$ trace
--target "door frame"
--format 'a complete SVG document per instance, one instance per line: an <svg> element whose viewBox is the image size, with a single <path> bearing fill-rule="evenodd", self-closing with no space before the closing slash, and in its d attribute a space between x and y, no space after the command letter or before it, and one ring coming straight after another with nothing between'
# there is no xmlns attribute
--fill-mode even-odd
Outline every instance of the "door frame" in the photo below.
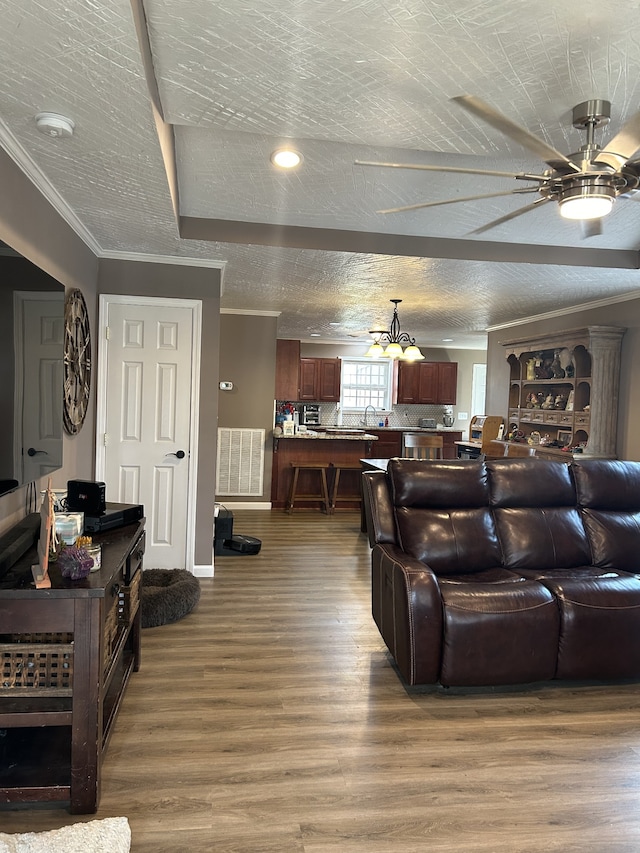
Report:
<svg viewBox="0 0 640 853"><path fill-rule="evenodd" d="M97 377L96 429L95 462L96 480L103 480L106 467L106 455L104 439L107 419L107 361L108 339L107 321L110 304L134 305L166 308L173 307L191 309L192 319L191 375L190 400L190 452L188 456L187 517L185 568L193 574L196 527L195 528L198 460L200 365L202 322L202 304L199 300L162 297L152 297L112 294L99 294L98 326Z"/></svg>

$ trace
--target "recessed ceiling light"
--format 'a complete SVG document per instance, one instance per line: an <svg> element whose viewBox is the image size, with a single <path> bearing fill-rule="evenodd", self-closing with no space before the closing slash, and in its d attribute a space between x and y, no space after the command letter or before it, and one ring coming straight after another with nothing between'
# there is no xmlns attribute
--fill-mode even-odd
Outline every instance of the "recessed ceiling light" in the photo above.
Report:
<svg viewBox="0 0 640 853"><path fill-rule="evenodd" d="M282 148L272 152L270 159L273 164L285 169L289 169L294 168L302 162L302 155L294 149L290 148Z"/></svg>
<svg viewBox="0 0 640 853"><path fill-rule="evenodd" d="M442 342L453 342L454 339L448 338L444 338L446 339L442 339Z"/></svg>
<svg viewBox="0 0 640 853"><path fill-rule="evenodd" d="M320 333L310 333L310 336L313 337L319 337L321 336Z"/></svg>
<svg viewBox="0 0 640 853"><path fill-rule="evenodd" d="M332 326L338 326L341 324L338 322L330 322L329 325Z"/></svg>

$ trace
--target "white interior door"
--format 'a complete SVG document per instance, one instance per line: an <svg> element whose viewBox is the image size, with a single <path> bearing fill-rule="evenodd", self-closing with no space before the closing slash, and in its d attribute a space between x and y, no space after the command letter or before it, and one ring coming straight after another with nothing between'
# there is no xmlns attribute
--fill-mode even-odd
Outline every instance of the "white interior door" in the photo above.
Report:
<svg viewBox="0 0 640 853"><path fill-rule="evenodd" d="M15 374L23 376L24 387L16 389L17 396L23 399L14 407L18 420L15 426L16 466L22 465L21 482L30 482L46 475L62 465L62 413L63 365L61 357L64 323L60 306L63 295L29 292L18 294L19 304L14 309L21 312L22 345L19 350L22 366Z"/></svg>
<svg viewBox="0 0 640 853"><path fill-rule="evenodd" d="M105 483L107 502L144 504L147 534L145 564L149 568L193 568L193 530L189 520L193 515L190 509L193 500L191 471L195 469L195 432L193 425L197 418L195 393L197 365L195 338L199 339L199 311L188 300L165 300L119 297L103 297L108 331L104 352L105 393L99 392L99 399L105 402L104 414L98 411L98 426L104 422L102 443L99 432L96 467Z"/></svg>

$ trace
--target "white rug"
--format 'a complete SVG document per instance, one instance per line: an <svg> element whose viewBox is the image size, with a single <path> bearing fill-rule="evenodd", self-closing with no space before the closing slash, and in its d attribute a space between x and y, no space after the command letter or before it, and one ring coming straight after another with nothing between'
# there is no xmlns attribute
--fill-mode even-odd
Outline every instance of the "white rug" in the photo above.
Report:
<svg viewBox="0 0 640 853"><path fill-rule="evenodd" d="M130 829L127 817L115 817L75 824L56 830L37 833L30 832L18 834L10 834L0 833L0 853L129 853L131 841Z"/></svg>

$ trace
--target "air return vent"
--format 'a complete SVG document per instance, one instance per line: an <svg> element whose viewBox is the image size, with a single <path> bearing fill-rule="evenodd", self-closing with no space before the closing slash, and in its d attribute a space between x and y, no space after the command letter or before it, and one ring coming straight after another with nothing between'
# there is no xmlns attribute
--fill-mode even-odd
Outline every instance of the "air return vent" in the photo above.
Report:
<svg viewBox="0 0 640 853"><path fill-rule="evenodd" d="M218 428L216 491L216 495L235 496L263 496L263 486L265 429L248 429Z"/></svg>

